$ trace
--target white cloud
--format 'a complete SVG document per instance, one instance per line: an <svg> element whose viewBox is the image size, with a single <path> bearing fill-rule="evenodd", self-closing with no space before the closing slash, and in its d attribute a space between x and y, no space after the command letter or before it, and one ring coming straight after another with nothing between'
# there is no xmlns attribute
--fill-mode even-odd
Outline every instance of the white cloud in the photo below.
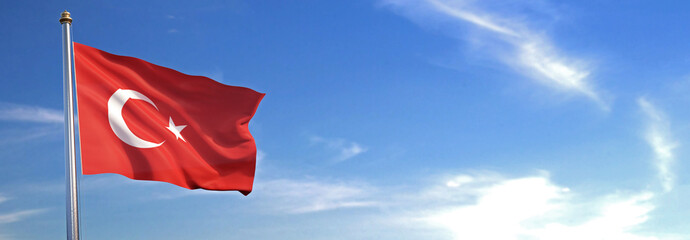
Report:
<svg viewBox="0 0 690 240"><path fill-rule="evenodd" d="M46 210L40 209L35 209L31 210L25 210L11 213L7 214L0 214L0 224L5 223L10 223L20 221L30 216L32 216L45 211Z"/></svg>
<svg viewBox="0 0 690 240"><path fill-rule="evenodd" d="M44 108L40 107L23 105L7 103L0 103L0 120L15 121L33 122L52 123L62 123L64 119L63 111L59 110Z"/></svg>
<svg viewBox="0 0 690 240"><path fill-rule="evenodd" d="M32 210L27 210L17 211L9 213L0 213L0 224L3 224L16 222L21 221L29 217L45 211L45 209L30 209ZM2 203L10 199L1 195L0 196L0 203Z"/></svg>
<svg viewBox="0 0 690 240"><path fill-rule="evenodd" d="M417 201L408 202L405 208L412 209L408 214L409 224L425 223L434 228L441 228L451 232L454 239L492 240L497 239L513 240L522 239L547 240L616 239L636 240L640 239L660 239L655 236L638 233L640 226L649 219L649 214L655 207L651 200L655 195L650 192L628 193L617 193L601 196L585 196L554 183L545 174L518 178L503 178L496 174L488 175L461 175L445 180L426 191L422 191ZM430 199L443 199L435 204L426 204Z"/></svg>
<svg viewBox="0 0 690 240"><path fill-rule="evenodd" d="M667 192L672 190L675 181L675 177L671 169L671 167L675 160L674 150L679 144L671 137L670 124L666 119L665 115L645 98L639 98L638 101L639 106L648 119L648 124L645 136L648 144L653 149L655 156L655 163L663 189Z"/></svg>
<svg viewBox="0 0 690 240"><path fill-rule="evenodd" d="M322 179L318 180L314 179L308 180L277 179L257 183L256 190L256 197L261 199L281 212L290 213L305 213L322 211L345 208L369 207L378 205L379 203L371 199L371 194L375 189L365 184L354 182L329 182Z"/></svg>
<svg viewBox="0 0 690 240"><path fill-rule="evenodd" d="M375 188L365 183L341 181L337 182L314 179L300 180L282 179L266 181L257 186L254 201L266 208L282 213L297 214L361 207L378 208L383 211L374 215L383 219L374 221L385 224L397 224L395 228L411 228L429 232L446 231L454 239L493 240L565 240L600 239L651 240L668 239L669 233L650 231L645 225L650 219L651 212L657 207L654 200L656 193L647 191L632 192L626 191L617 191L607 194L588 194L554 183L546 172L524 177L508 178L496 173L483 173L452 176L418 188L399 186Z"/></svg>
<svg viewBox="0 0 690 240"><path fill-rule="evenodd" d="M260 149L257 149L256 164L257 171L261 169L260 168L259 166L263 164L262 163L266 157L266 153Z"/></svg>
<svg viewBox="0 0 690 240"><path fill-rule="evenodd" d="M416 188L401 186L375 188L366 183L341 181L337 182L314 179L301 180L283 179L265 181L256 187L255 202L280 213L299 214L358 207L375 207L385 211L377 215L385 219L382 223L403 225L394 228L405 227L416 228L420 231L439 230L447 231L455 239L492 240L496 239L515 240L553 240L610 239L647 240L668 239L669 233L649 231L644 224L649 221L651 212L657 207L654 200L656 193L647 191L617 191L607 194L588 194L554 183L546 172L525 177L509 178L496 173L483 173L457 175L444 178L429 185Z"/></svg>
<svg viewBox="0 0 690 240"><path fill-rule="evenodd" d="M336 152L336 156L332 159L336 162L340 162L354 157L367 151L368 149L356 142L348 141L341 139L337 138L333 139L329 139L316 136L311 136L310 140L312 144L319 144L323 145L328 149Z"/></svg>
<svg viewBox="0 0 690 240"><path fill-rule="evenodd" d="M591 99L604 109L608 111L608 106L588 80L590 72L585 61L564 55L550 42L548 37L528 28L529 23L524 17L508 16L500 16L481 10L471 1L429 0L422 1L406 0L383 0L387 5L407 16L426 25L431 24L451 25L448 31L449 35L457 36L462 35L457 25L470 25L479 30L477 42L494 49L498 59L510 66L517 69L522 73L552 88L581 95ZM491 42L500 43L492 46Z"/></svg>
<svg viewBox="0 0 690 240"><path fill-rule="evenodd" d="M24 142L32 140L41 139L48 137L58 136L63 133L63 129L58 125L51 126L34 127L26 129L12 129L0 130L0 144L13 143L17 143Z"/></svg>
<svg viewBox="0 0 690 240"><path fill-rule="evenodd" d="M340 155L338 158L340 161L348 159L360 154L366 151L368 149L366 149L357 143L353 142L352 142L340 148Z"/></svg>
<svg viewBox="0 0 690 240"><path fill-rule="evenodd" d="M507 36L517 37L521 37L521 34L509 28L502 26L498 24L489 16L485 14L479 15L478 14L463 10L462 8L451 6L450 4L465 3L463 2L455 1L429 0L425 2L430 4L436 10L448 16L453 18L471 23L481 28L497 33ZM391 1L393 2L397 2L399 3L404 1Z"/></svg>

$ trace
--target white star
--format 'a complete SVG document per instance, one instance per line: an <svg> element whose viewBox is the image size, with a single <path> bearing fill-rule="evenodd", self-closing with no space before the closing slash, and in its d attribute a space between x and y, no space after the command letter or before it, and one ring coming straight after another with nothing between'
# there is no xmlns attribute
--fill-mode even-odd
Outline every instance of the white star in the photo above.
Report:
<svg viewBox="0 0 690 240"><path fill-rule="evenodd" d="M167 127L166 128L173 133L176 137L176 139L182 139L185 143L186 141L182 136L180 132L188 125L182 125L176 126L173 121L171 117L170 116L169 122L169 126Z"/></svg>

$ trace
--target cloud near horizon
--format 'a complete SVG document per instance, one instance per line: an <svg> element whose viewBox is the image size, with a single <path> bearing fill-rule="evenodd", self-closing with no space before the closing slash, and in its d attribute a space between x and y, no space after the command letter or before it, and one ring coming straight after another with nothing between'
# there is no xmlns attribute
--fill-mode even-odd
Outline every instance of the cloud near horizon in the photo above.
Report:
<svg viewBox="0 0 690 240"><path fill-rule="evenodd" d="M447 176L425 186L373 186L363 182L343 181L327 181L323 179L279 179L267 181L257 186L256 202L277 214L306 214L341 209L365 208L383 210L376 216L382 216L384 224L396 224L400 227L410 227L446 231L454 239L492 240L497 239L569 240L596 239L661 240L669 233L644 232L644 225L650 218L651 212L658 207L653 200L658 195L652 191L619 190L606 194L593 195L576 191L553 182L546 170L539 173L522 177L508 178L498 173L488 172Z"/></svg>
<svg viewBox="0 0 690 240"><path fill-rule="evenodd" d="M651 192L619 192L598 196L587 196L552 182L545 171L541 174L515 178L504 178L497 174L457 175L421 193L420 201L426 201L430 198L444 200L432 206L418 207L407 216L410 223L424 223L433 228L441 228L450 232L454 239L490 240L497 239L573 240L590 239L613 239L642 240L659 239L655 236L639 233L640 226L649 219L649 213L656 207L651 200L655 194Z"/></svg>

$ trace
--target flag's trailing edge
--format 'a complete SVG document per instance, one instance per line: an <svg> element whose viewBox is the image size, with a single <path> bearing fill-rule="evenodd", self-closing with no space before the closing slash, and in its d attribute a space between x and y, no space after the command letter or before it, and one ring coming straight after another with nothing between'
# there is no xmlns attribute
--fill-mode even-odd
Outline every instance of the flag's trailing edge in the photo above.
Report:
<svg viewBox="0 0 690 240"><path fill-rule="evenodd" d="M236 190L246 195L251 192L254 178L257 152L255 142L247 127L265 94L246 88L225 85L203 76L191 76L135 58L115 55L78 43L74 43L79 125L83 174L117 173L135 180L150 180L168 182L188 189L227 190Z"/></svg>

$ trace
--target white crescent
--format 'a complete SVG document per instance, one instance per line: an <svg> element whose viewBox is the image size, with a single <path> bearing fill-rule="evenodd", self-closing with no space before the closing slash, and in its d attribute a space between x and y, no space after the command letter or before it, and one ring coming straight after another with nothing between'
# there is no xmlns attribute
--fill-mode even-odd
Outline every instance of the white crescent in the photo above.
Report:
<svg viewBox="0 0 690 240"><path fill-rule="evenodd" d="M136 91L132 90L119 89L108 99L108 116L110 127L118 138L125 143L131 146L139 148L153 148L162 145L165 141L158 143L147 141L140 138L133 134L126 124L122 116L122 109L126 102L130 99L143 100L154 106L158 110L155 104L146 96Z"/></svg>

